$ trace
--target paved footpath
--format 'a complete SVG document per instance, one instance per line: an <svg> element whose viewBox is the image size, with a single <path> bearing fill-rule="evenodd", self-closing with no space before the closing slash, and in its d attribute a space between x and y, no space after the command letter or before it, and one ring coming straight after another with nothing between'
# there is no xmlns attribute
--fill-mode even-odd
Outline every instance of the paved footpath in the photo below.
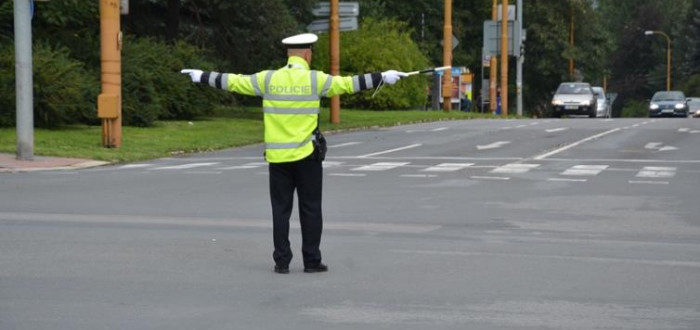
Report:
<svg viewBox="0 0 700 330"><path fill-rule="evenodd" d="M52 157L34 156L34 160L30 161L22 160L18 160L14 154L0 153L0 172L22 172L48 170L61 170L82 168L98 166L107 164L107 162L84 159L72 158Z"/></svg>

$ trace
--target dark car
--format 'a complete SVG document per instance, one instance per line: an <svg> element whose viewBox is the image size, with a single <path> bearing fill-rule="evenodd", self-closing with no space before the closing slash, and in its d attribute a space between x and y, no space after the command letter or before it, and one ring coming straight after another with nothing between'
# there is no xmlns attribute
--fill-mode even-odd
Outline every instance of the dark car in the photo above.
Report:
<svg viewBox="0 0 700 330"><path fill-rule="evenodd" d="M597 117L597 102L595 94L589 83L575 82L564 82L566 83L561 83L552 99L552 112L554 117L560 117L563 115L586 115L592 118Z"/></svg>
<svg viewBox="0 0 700 330"><path fill-rule="evenodd" d="M669 116L688 117L689 109L686 97L682 91L660 91L655 93L650 102L649 107L649 117Z"/></svg>

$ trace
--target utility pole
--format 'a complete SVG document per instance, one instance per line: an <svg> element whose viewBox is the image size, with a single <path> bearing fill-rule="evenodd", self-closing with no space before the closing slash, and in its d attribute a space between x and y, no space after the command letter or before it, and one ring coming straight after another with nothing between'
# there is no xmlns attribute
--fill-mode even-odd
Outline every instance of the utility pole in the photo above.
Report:
<svg viewBox="0 0 700 330"><path fill-rule="evenodd" d="M339 0L330 0L330 13L329 22L330 32L329 36L330 52L330 71L331 75L336 76L340 75L339 66L340 39L339 22ZM333 124L340 124L340 96L332 96L330 102L330 122Z"/></svg>
<svg viewBox="0 0 700 330"><path fill-rule="evenodd" d="M498 81L497 76L498 72L497 63L497 56L493 55L490 58L490 70L489 81L490 79L489 88L489 104L491 113L495 113L497 106L497 85ZM493 0L492 5L492 21L497 22L498 18L498 7L497 0Z"/></svg>
<svg viewBox="0 0 700 330"><path fill-rule="evenodd" d="M16 113L17 153L16 159L29 161L34 160L33 101L33 78L32 73L33 67L31 17L29 0L14 0L14 23L15 45Z"/></svg>
<svg viewBox="0 0 700 330"><path fill-rule="evenodd" d="M508 115L508 39L508 0L503 0L502 5L501 37L501 113L504 117Z"/></svg>
<svg viewBox="0 0 700 330"><path fill-rule="evenodd" d="M444 19L443 52L443 66L451 66L452 64L452 0L445 0ZM448 113L451 109L452 95L452 74L451 70L445 70L443 74L443 84L442 88L443 92L443 110Z"/></svg>
<svg viewBox="0 0 700 330"><path fill-rule="evenodd" d="M122 104L121 81L121 59L122 37L120 29L120 0L100 0L101 66L101 86L102 92L98 97L98 117L102 119L102 141L104 147L121 147L122 143Z"/></svg>
<svg viewBox="0 0 700 330"><path fill-rule="evenodd" d="M570 43L572 50L574 46L574 31L575 27L574 22L573 7L571 7L570 11ZM569 60L569 75L571 80L573 81L574 79L574 72L575 68L574 63L573 54L569 55L571 56Z"/></svg>
<svg viewBox="0 0 700 330"><path fill-rule="evenodd" d="M522 36L523 7L522 0L517 0L517 4L516 8L517 12L517 26L514 26L514 30L517 29L520 40L518 40L517 44L520 49L520 54L516 60L516 88L517 110L517 115L522 117L523 111L522 82L522 74L524 58L522 43L523 43Z"/></svg>

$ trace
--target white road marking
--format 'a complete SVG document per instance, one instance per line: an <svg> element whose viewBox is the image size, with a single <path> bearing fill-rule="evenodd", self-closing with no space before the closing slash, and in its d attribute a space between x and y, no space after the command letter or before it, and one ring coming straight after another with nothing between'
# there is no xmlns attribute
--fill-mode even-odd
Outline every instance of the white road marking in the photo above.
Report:
<svg viewBox="0 0 700 330"><path fill-rule="evenodd" d="M555 132L564 131L570 129L567 127L562 127L560 128L547 129L546 131L547 133L551 133Z"/></svg>
<svg viewBox="0 0 700 330"><path fill-rule="evenodd" d="M641 181L629 180L628 182L631 184L656 184L667 185L670 183L667 181Z"/></svg>
<svg viewBox="0 0 700 330"><path fill-rule="evenodd" d="M255 162L253 163L248 163L241 165L225 167L217 168L219 170L227 170L246 169L259 168L259 167L267 165L267 163L263 162Z"/></svg>
<svg viewBox="0 0 700 330"><path fill-rule="evenodd" d="M429 167L425 169L423 169L423 171L432 172L448 172L457 171L473 165L475 164L473 163L444 163L438 165Z"/></svg>
<svg viewBox="0 0 700 330"><path fill-rule="evenodd" d="M490 171L490 173L501 173L516 174L520 174L525 173L535 168L540 166L540 164L529 164L514 163L510 164L507 164L503 166L498 167Z"/></svg>
<svg viewBox="0 0 700 330"><path fill-rule="evenodd" d="M431 131L435 132L447 130L449 129L446 127L439 127L441 128L436 128Z"/></svg>
<svg viewBox="0 0 700 330"><path fill-rule="evenodd" d="M690 130L690 128L680 128L679 127L678 132L689 132Z"/></svg>
<svg viewBox="0 0 700 330"><path fill-rule="evenodd" d="M671 178L675 176L677 168L675 167L654 167L648 166L644 168L637 173L636 177L655 178Z"/></svg>
<svg viewBox="0 0 700 330"><path fill-rule="evenodd" d="M403 147L401 147L383 151L378 152L359 156L356 157L358 158L364 158L371 157L375 156L403 150L414 148L421 146L423 144L414 144Z"/></svg>
<svg viewBox="0 0 700 330"><path fill-rule="evenodd" d="M502 180L500 181L510 180L510 177L502 177L484 176L471 176L470 178L474 179L493 180Z"/></svg>
<svg viewBox="0 0 700 330"><path fill-rule="evenodd" d="M329 176L333 176L348 177L362 177L366 176L366 174L360 173L330 173Z"/></svg>
<svg viewBox="0 0 700 330"><path fill-rule="evenodd" d="M409 164L409 162L378 162L380 163L376 163L355 168L351 169L353 171L383 171L392 169L403 166Z"/></svg>
<svg viewBox="0 0 700 330"><path fill-rule="evenodd" d="M155 170L169 170L188 169L200 167L210 166L215 165L220 163L216 162L210 162L208 163L192 163L180 165L168 166L160 167L152 169Z"/></svg>
<svg viewBox="0 0 700 330"><path fill-rule="evenodd" d="M509 141L499 141L486 145L477 145L477 150L485 150L490 149L499 148L503 146L512 143Z"/></svg>
<svg viewBox="0 0 700 330"><path fill-rule="evenodd" d="M587 179L580 179L562 178L548 178L547 181L552 181L571 182L587 182Z"/></svg>
<svg viewBox="0 0 700 330"><path fill-rule="evenodd" d="M580 176L593 176L597 175L604 170L610 166L606 165L576 165L572 167L561 173L561 175Z"/></svg>
<svg viewBox="0 0 700 330"><path fill-rule="evenodd" d="M218 168L220 170L228 170L245 169L249 169L258 168L261 166L249 165L237 165L239 166L234 166Z"/></svg>
<svg viewBox="0 0 700 330"><path fill-rule="evenodd" d="M401 177L418 178L430 178L437 177L437 175L431 174L403 174L405 175L401 175Z"/></svg>
<svg viewBox="0 0 700 330"><path fill-rule="evenodd" d="M541 160L556 154L572 148L577 146L583 143L599 138L612 133L616 132L620 130L620 128L615 128L583 139L552 151L532 158L536 160Z"/></svg>
<svg viewBox="0 0 700 330"><path fill-rule="evenodd" d="M118 168L123 169L130 169L143 168L153 166L153 164L128 164L120 167Z"/></svg>
<svg viewBox="0 0 700 330"><path fill-rule="evenodd" d="M327 168L340 167L345 162L327 161L322 162L323 168Z"/></svg>
<svg viewBox="0 0 700 330"><path fill-rule="evenodd" d="M657 142L649 142L651 143L647 143L644 148L647 149L659 149L662 144L663 146L663 143Z"/></svg>
<svg viewBox="0 0 700 330"><path fill-rule="evenodd" d="M335 145L330 145L329 148L337 148L349 146L360 144L362 143L360 142L345 142L347 143L343 143Z"/></svg>
<svg viewBox="0 0 700 330"><path fill-rule="evenodd" d="M650 142L652 143L648 143L645 145L645 149L649 149L653 150L664 151L678 150L678 148L671 146L663 146L663 143L657 142Z"/></svg>

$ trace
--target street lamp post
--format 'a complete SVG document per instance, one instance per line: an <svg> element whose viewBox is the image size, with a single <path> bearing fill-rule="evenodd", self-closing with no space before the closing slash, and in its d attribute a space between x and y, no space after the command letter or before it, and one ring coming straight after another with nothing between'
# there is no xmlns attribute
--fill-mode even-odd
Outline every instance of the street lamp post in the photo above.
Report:
<svg viewBox="0 0 700 330"><path fill-rule="evenodd" d="M671 40L669 36L665 33L661 31L656 31L648 30L643 33L647 36L655 34L657 34L661 35L665 37L667 41L667 91L670 91L671 87Z"/></svg>

